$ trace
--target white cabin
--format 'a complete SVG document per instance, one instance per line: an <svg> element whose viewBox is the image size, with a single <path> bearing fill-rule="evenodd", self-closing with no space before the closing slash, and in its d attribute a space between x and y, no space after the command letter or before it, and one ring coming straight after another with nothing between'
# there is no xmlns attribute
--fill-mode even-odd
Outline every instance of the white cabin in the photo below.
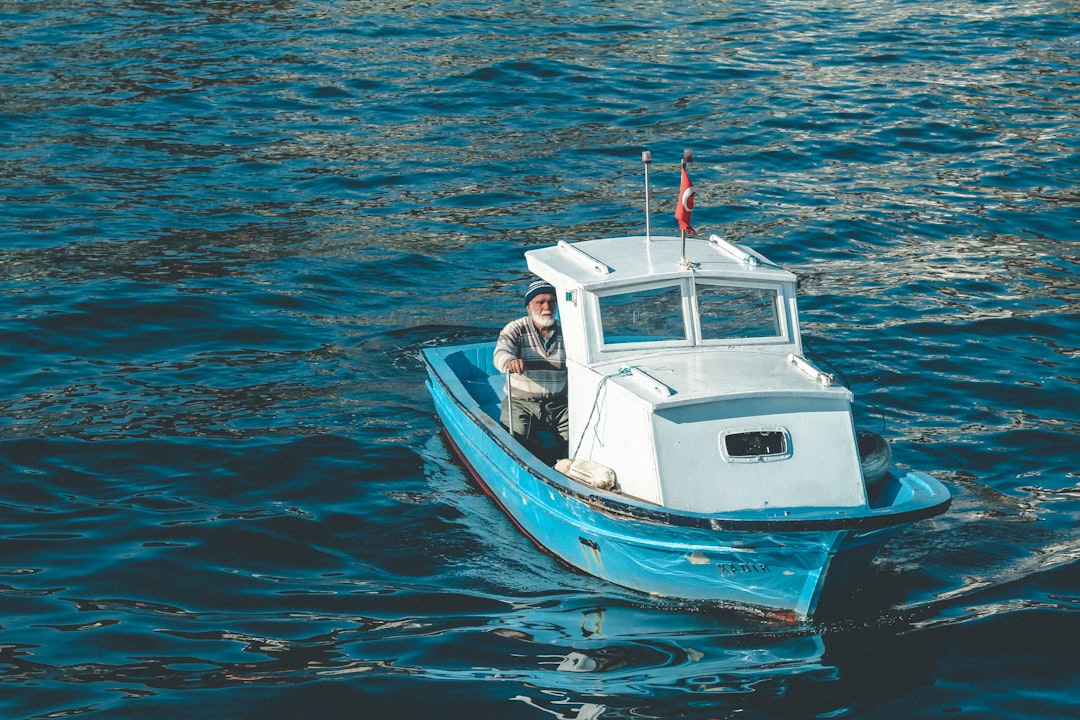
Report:
<svg viewBox="0 0 1080 720"><path fill-rule="evenodd" d="M672 237L622 237L559 244L525 253L530 270L556 287L568 364L571 457L595 461L616 471L619 492L671 509L707 513L759 509L854 507L867 504L851 411L852 395L803 358L796 298L796 277L752 250L714 237L709 240Z"/></svg>

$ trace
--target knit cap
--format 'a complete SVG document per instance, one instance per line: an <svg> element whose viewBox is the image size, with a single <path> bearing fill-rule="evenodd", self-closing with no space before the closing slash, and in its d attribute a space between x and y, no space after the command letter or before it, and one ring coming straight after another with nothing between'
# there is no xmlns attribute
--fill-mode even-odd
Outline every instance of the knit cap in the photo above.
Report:
<svg viewBox="0 0 1080 720"><path fill-rule="evenodd" d="M526 306L536 295L546 294L556 295L556 291L553 285L546 281L542 280L536 280L530 284L525 294L525 302Z"/></svg>

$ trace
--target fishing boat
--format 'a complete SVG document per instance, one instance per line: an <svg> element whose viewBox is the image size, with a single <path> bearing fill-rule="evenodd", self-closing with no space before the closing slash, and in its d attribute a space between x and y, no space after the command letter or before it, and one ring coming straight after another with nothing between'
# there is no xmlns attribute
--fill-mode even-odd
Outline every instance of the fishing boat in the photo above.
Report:
<svg viewBox="0 0 1080 720"><path fill-rule="evenodd" d="M493 366L494 341L423 349L428 387L447 438L471 474L528 537L564 563L609 582L658 597L747 608L782 619L811 619L825 601L851 591L882 546L915 522L945 512L951 500L947 488L925 472L898 470L882 436L855 428L852 392L804 356L798 316L795 276L746 245L688 234L688 212L679 235L653 235L648 220L648 162L646 158L646 234L559 242L525 252L527 268L556 289L560 330L566 352L570 439L557 462L526 447L499 423L508 382Z"/></svg>

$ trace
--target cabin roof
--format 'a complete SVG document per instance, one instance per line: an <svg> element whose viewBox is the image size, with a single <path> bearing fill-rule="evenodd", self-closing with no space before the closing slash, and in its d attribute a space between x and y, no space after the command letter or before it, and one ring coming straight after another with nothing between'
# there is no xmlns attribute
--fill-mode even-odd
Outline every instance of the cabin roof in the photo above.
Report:
<svg viewBox="0 0 1080 720"><path fill-rule="evenodd" d="M629 236L580 241L575 243L561 242L556 245L527 251L526 255L529 266L538 275L558 285L574 285L593 291L609 286L654 282L687 275L682 265L684 242L677 236ZM685 258L698 276L773 283L794 283L796 277L749 248L724 241L713 235L709 240L691 237L685 241Z"/></svg>
<svg viewBox="0 0 1080 720"><path fill-rule="evenodd" d="M618 362L598 363L594 369L633 391L657 408L692 404L719 399L732 400L741 398L756 399L780 395L787 397L831 397L850 403L853 394L845 387L822 382L799 370L792 360L772 352L747 350L718 352L696 347L643 357L631 366ZM631 367L642 373L626 373Z"/></svg>

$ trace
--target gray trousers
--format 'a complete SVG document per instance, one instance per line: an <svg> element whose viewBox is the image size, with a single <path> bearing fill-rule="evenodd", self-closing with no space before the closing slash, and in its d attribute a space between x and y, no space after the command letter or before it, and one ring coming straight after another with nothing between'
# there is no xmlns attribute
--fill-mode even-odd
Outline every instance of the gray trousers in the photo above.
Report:
<svg viewBox="0 0 1080 720"><path fill-rule="evenodd" d="M538 431L546 429L561 438L564 443L568 442L568 429L569 417L566 396L558 396L546 399L527 399L514 396L511 400L512 409L508 407L507 399L503 399L500 421L506 427L524 444L532 446L539 444Z"/></svg>

